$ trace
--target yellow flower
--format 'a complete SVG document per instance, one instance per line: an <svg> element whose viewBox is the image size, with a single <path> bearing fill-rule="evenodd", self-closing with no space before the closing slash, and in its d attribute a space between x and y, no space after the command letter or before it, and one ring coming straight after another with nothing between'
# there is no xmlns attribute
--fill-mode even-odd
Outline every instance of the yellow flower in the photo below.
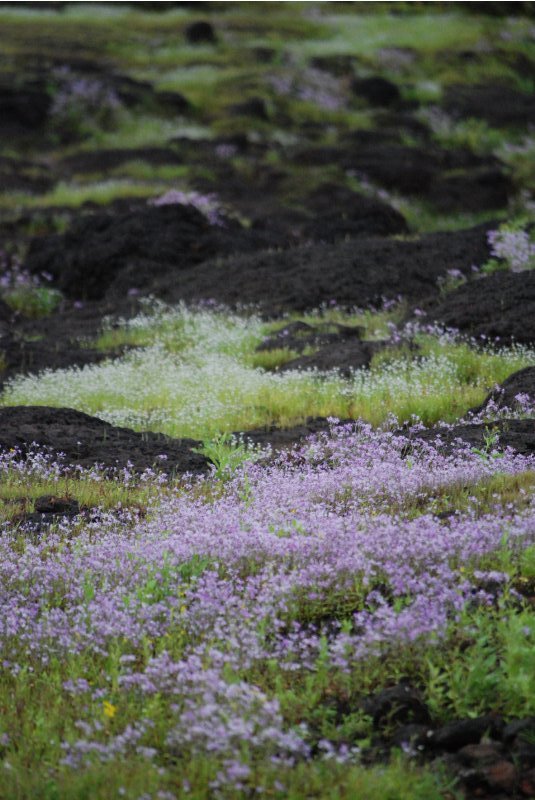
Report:
<svg viewBox="0 0 535 800"><path fill-rule="evenodd" d="M117 711L117 707L107 700L103 702L103 713L108 719L112 719L115 715Z"/></svg>

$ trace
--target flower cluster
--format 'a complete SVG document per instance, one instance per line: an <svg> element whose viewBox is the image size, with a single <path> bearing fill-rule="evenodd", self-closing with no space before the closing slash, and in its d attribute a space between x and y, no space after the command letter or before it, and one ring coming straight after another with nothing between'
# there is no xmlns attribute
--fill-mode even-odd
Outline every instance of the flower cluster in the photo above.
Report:
<svg viewBox="0 0 535 800"><path fill-rule="evenodd" d="M13 310L22 312L28 316L39 316L49 313L60 303L62 295L58 290L51 288L52 275L45 272L35 275L25 270L17 256L0 251L0 296Z"/></svg>
<svg viewBox="0 0 535 800"><path fill-rule="evenodd" d="M104 81L94 78L79 77L67 66L57 68L53 72L54 93L50 113L50 118L53 126L61 135L69 135L81 133L95 126L108 127L115 121L117 114L122 107L121 101L115 90Z"/></svg>
<svg viewBox="0 0 535 800"><path fill-rule="evenodd" d="M0 251L0 294L7 295L18 290L31 290L36 288L42 286L44 282L50 282L53 277L48 273L41 273L41 275L35 275L30 273L24 269L20 260L17 256L8 254L4 251Z"/></svg>
<svg viewBox="0 0 535 800"><path fill-rule="evenodd" d="M402 634L412 619L413 631L444 628L450 610L465 603L468 588L455 571L455 564L467 563L500 546L504 522L494 515L483 519L460 518L446 527L429 515L405 521L404 510L417 504L426 508L434 497L497 475L512 475L533 468L533 459L506 452L501 459L486 459L462 445L454 455L446 456L435 448L389 433L374 432L369 426L340 426L332 436L312 440L269 468L248 464L239 472L220 499L206 504L183 494L167 501L146 521L105 514L69 544L53 534L20 550L19 538L6 532L0 544L4 612L0 632L0 642L6 658L12 658L21 645L46 660L50 653L66 650L103 652L111 640L121 637L135 647L147 636L162 636L179 620L192 642L219 637L237 662L266 656L267 641L258 638L258 622L285 618L299 607L299 598L314 598L316 603L328 602L330 593L358 592L358 648L361 653L381 641L392 640L392 625ZM275 630L268 646L293 661L303 649L300 634L278 635ZM508 523L511 542L529 538L531 516L520 516ZM396 594L406 598L400 617L390 601ZM378 604L377 584L390 586ZM374 604L365 599L374 590Z"/></svg>
<svg viewBox="0 0 535 800"><path fill-rule="evenodd" d="M150 204L155 206L172 205L191 205L203 214L211 225L223 227L225 222L221 206L217 197L215 194L204 194L194 191L187 191L172 189L159 197L149 201Z"/></svg>
<svg viewBox="0 0 535 800"><path fill-rule="evenodd" d="M510 229L502 226L499 230L489 231L487 236L491 251L492 257L505 261L512 272L519 272L531 269L535 266L535 243L531 241L530 235L526 230L518 229Z"/></svg>
<svg viewBox="0 0 535 800"><path fill-rule="evenodd" d="M322 70L309 67L293 74L290 70L280 74L275 74L269 77L269 82L274 91L280 95L292 97L298 100L311 103L325 110L335 111L343 107L347 99L341 80Z"/></svg>
<svg viewBox="0 0 535 800"><path fill-rule="evenodd" d="M110 684L94 685L82 677L65 681L64 692L87 700L87 719L78 720L78 735L63 742L63 766L77 769L95 761L106 762L129 755L148 760L210 755L219 765L212 786L244 789L257 763L283 767L310 756L307 728L287 726L277 701L256 686L250 675L274 662L282 673L307 675L322 663L334 674L349 674L362 661L401 647L438 642L467 606L492 603L507 584L508 575L489 567L489 560L506 546L512 556L535 544L535 510L530 504L523 512L459 513L445 523L431 513L435 500L498 476L514 476L535 468L535 459L505 451L500 458L485 458L462 443L448 456L439 447L361 424L337 425L333 419L331 432L311 439L268 466L248 463L213 494L208 479L200 479L183 492L168 494L147 516L104 514L81 529L68 522L39 539L6 528L0 538L0 582L3 613L0 623L0 658L7 673L18 676L23 660L42 670L63 655L116 659L115 696L110 696ZM153 737L153 720L144 713L121 724L119 709L129 700L144 708L165 707L166 736ZM324 740L319 748L325 759L351 760L354 754ZM167 643L182 643L171 656ZM50 470L45 458L38 469ZM414 507L425 512L414 518Z"/></svg>

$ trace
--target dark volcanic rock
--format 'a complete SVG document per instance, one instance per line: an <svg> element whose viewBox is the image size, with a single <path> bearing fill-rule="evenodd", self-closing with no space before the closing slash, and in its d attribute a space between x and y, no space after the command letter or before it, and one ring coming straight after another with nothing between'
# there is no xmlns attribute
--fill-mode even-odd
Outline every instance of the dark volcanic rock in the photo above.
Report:
<svg viewBox="0 0 535 800"><path fill-rule="evenodd" d="M468 745L478 744L483 736L489 733L493 735L499 734L503 728L503 721L498 717L488 715L480 717L455 721L448 723L434 732L429 738L430 743L433 747L451 752L455 752Z"/></svg>
<svg viewBox="0 0 535 800"><path fill-rule="evenodd" d="M503 341L514 340L523 343L535 342L535 270L521 273L499 272L477 280L469 282L449 293L429 309L429 317L446 325L476 336L485 336L492 339L498 337ZM474 261L476 265L484 261Z"/></svg>
<svg viewBox="0 0 535 800"><path fill-rule="evenodd" d="M228 254L235 251L252 249L256 236L234 224L223 228L210 225L204 215L191 206L175 205L149 206L115 215L102 213L82 217L73 224L66 234L39 238L32 241L25 265L32 273L50 272L62 292L75 299L101 299L115 280L116 291L125 294L131 287L150 291L154 276L163 272L176 277L176 273L218 254ZM126 272L123 280L118 280L122 271Z"/></svg>
<svg viewBox="0 0 535 800"><path fill-rule="evenodd" d="M266 102L260 97L252 97L240 103L229 106L229 113L234 116L248 116L260 120L267 121L269 117Z"/></svg>
<svg viewBox="0 0 535 800"><path fill-rule="evenodd" d="M423 700L419 691L407 683L402 682L395 686L381 691L367 698L362 705L364 712L372 717L373 723L376 727L394 722L401 724L415 723L420 724L427 724L431 721L429 711Z"/></svg>
<svg viewBox="0 0 535 800"><path fill-rule="evenodd" d="M394 141L402 142L404 136L409 136L414 139L427 143L431 142L432 138L432 133L428 125L420 119L407 112L403 113L396 110L380 110L374 115L375 123L377 130L382 135L390 135Z"/></svg>
<svg viewBox="0 0 535 800"><path fill-rule="evenodd" d="M468 744L462 747L458 752L458 759L467 765L474 766L472 765L485 766L498 762L503 752L503 746L498 742L487 742L489 743L472 744Z"/></svg>
<svg viewBox="0 0 535 800"><path fill-rule="evenodd" d="M428 192L434 177L440 170L440 164L435 154L421 148L407 146L393 142L391 132L385 132L366 131L358 136L358 140L369 139L368 143L356 141L351 148L338 146L309 148L300 150L295 155L297 162L309 165L325 165L335 163L358 174L363 175L388 189L396 189L405 194L419 194Z"/></svg>
<svg viewBox="0 0 535 800"><path fill-rule="evenodd" d="M380 76L373 76L368 78L356 79L352 82L352 90L356 95L365 99L370 105L377 106L389 106L398 102L401 98L398 87L390 81Z"/></svg>
<svg viewBox="0 0 535 800"><path fill-rule="evenodd" d="M173 115L181 115L190 110L191 105L185 96L178 92L168 90L162 91L154 91L154 100L155 104L163 113L167 113Z"/></svg>
<svg viewBox="0 0 535 800"><path fill-rule="evenodd" d="M99 419L69 408L53 408L36 406L0 407L0 449L8 451L12 449L19 450L23 456L36 446L50 449L55 452L64 454L62 463L90 467L97 463L109 468L125 468L130 461L136 471L152 468L167 472L183 473L188 472L197 473L206 471L208 462L205 457L191 451L199 443L189 439L178 440L156 433L148 432L138 433L126 428L113 426Z"/></svg>
<svg viewBox="0 0 535 800"><path fill-rule="evenodd" d="M236 432L234 435L239 439L243 439L247 443L251 445L263 447L270 446L275 450L287 449L303 442L306 438L317 434L321 434L330 430L331 424L327 418L318 417L316 418L309 418L299 425L293 426L290 428L280 428L274 425L242 432Z"/></svg>
<svg viewBox="0 0 535 800"><path fill-rule="evenodd" d="M393 235L407 232L407 225L402 215L394 208L381 200L354 192L342 186L328 183L319 186L305 199L305 206L314 213L315 219L304 225L302 232L306 238L328 242L333 242L339 239L363 235Z"/></svg>
<svg viewBox="0 0 535 800"><path fill-rule="evenodd" d="M492 209L506 206L512 190L512 182L503 170L501 163L495 157L482 157L465 149L451 150L430 146L410 146L401 142L399 128L379 124L377 130L354 131L346 135L343 145L319 146L298 148L293 155L297 163L320 166L335 163L344 169L365 177L390 190L396 190L404 194L423 196L439 210L443 211ZM420 131L417 137L425 139L424 132Z"/></svg>
<svg viewBox="0 0 535 800"><path fill-rule="evenodd" d="M21 136L26 140L45 141L50 133L64 142L72 141L80 138L81 133L73 122L78 110L82 107L89 118L95 114L95 93L100 93L104 103L108 92L114 99L129 108L143 108L149 112L166 116L182 114L190 109L190 102L178 92L156 90L151 83L137 80L127 75L116 72L110 63L105 61L92 61L70 55L62 58L51 55L45 59L39 55L29 63L21 74L4 73L0 80L0 139L5 140ZM54 96L58 93L66 92L67 102L73 104L73 117L59 114L54 104Z"/></svg>
<svg viewBox="0 0 535 800"><path fill-rule="evenodd" d="M0 297L0 334L6 331L10 325L12 321L14 315L13 311L9 305L4 301Z"/></svg>
<svg viewBox="0 0 535 800"><path fill-rule="evenodd" d="M374 354L378 352L385 347L385 342L357 341L353 340L339 343L333 343L322 346L316 353L309 355L303 355L288 362L279 368L279 372L295 370L337 371L342 377L349 377L354 370L369 366Z"/></svg>
<svg viewBox="0 0 535 800"><path fill-rule="evenodd" d="M439 173L439 164L434 155L420 149L393 144L376 147L372 147L352 153L346 164L352 169L364 174L389 189L395 189L408 194L427 193L435 176Z"/></svg>
<svg viewBox="0 0 535 800"><path fill-rule="evenodd" d="M408 723L400 727L396 730L391 738L392 745L396 747L404 748L408 747L414 749L421 750L425 749L428 745L429 740L432 734L432 729L429 724L417 723Z"/></svg>
<svg viewBox="0 0 535 800"><path fill-rule="evenodd" d="M13 75L13 80L6 83L0 84L0 117L1 121L0 132L2 138L23 133L37 133L44 129L52 102L45 79L28 80L21 85Z"/></svg>
<svg viewBox="0 0 535 800"><path fill-rule="evenodd" d="M381 304L384 298L397 298L400 294L410 300L420 300L435 293L438 278L453 266L467 273L473 263L483 263L489 256L485 226L469 230L432 234L408 241L370 237L365 237L336 244L303 245L283 252L261 252L251 255L236 256L230 259L204 262L193 269L181 271L179 281L172 275L153 280L152 290L156 295L173 302L180 300L190 301L211 298L231 306L239 304L259 304L265 313L276 314L282 311L313 309L334 299L341 305L348 307Z"/></svg>
<svg viewBox="0 0 535 800"><path fill-rule="evenodd" d="M0 184L2 191L7 192L39 193L44 192L51 188L54 183L54 180L47 169L44 165L22 159L0 156Z"/></svg>
<svg viewBox="0 0 535 800"><path fill-rule="evenodd" d="M501 384L490 392L481 405L472 409L473 413L479 413L485 409L490 402L499 408L507 408L514 409L518 404L515 398L519 395L525 395L535 405L535 367L527 367L514 373L510 376Z"/></svg>
<svg viewBox="0 0 535 800"><path fill-rule="evenodd" d="M100 334L102 330L104 317L108 320L112 328L114 319L128 319L141 312L143 304L135 297L129 297L116 302L93 301L82 304L82 306L59 311L48 316L33 320L26 320L18 319L13 335L23 340L36 342L42 345L51 342L56 353L66 349L81 350L92 350L88 347L80 348L80 340L84 341L86 345ZM120 351L107 354L112 357L119 354ZM70 365L66 362L64 366Z"/></svg>
<svg viewBox="0 0 535 800"><path fill-rule="evenodd" d="M442 173L433 179L430 189L430 197L436 209L447 214L459 210L476 212L484 210L492 210L506 207L509 199L513 192L513 185L511 180L500 168L496 167L486 167L451 173Z"/></svg>
<svg viewBox="0 0 535 800"><path fill-rule="evenodd" d="M308 347L319 347L325 345L332 345L344 343L348 340L359 340L365 329L359 326L348 326L339 324L323 323L312 325L299 321L288 324L265 338L257 348L259 352L281 348L285 348L296 351L301 352Z"/></svg>
<svg viewBox="0 0 535 800"><path fill-rule="evenodd" d="M80 507L78 501L71 499L63 498L51 495L46 495L40 497L35 500L35 511L42 514L74 515L79 513Z"/></svg>
<svg viewBox="0 0 535 800"><path fill-rule="evenodd" d="M427 199L440 210L447 211L460 209L477 210L481 202L486 209L506 206L512 183L502 172L498 163L493 159L484 159L465 150L449 151L433 148L409 147L404 144L372 144L353 151L344 158L346 168L362 173L388 189L394 189L410 195L426 195Z"/></svg>
<svg viewBox="0 0 535 800"><path fill-rule="evenodd" d="M518 738L532 739L535 734L535 715L527 718L510 720L504 729L502 737L504 742L511 744Z"/></svg>
<svg viewBox="0 0 535 800"><path fill-rule="evenodd" d="M413 435L415 439L432 443L439 436L442 443L438 449L446 453L450 453L456 450L455 440L460 439L471 447L480 450L487 451L486 439L489 435L489 425L482 423L467 423L445 428L439 427L418 432ZM535 454L535 419L504 419L491 424L491 434L496 433L497 439L490 449L499 451L509 447L523 455L530 455Z"/></svg>
<svg viewBox="0 0 535 800"><path fill-rule="evenodd" d="M9 334L0 336L0 354L2 361L2 366L0 370L0 389L9 378L19 374L36 374L46 369L60 369L73 366L82 366L103 361L111 355L94 349L82 347L61 337L61 331L58 329L58 340L47 339L36 341L28 341Z"/></svg>
<svg viewBox="0 0 535 800"><path fill-rule="evenodd" d="M217 39L215 33L213 26L209 22L201 20L192 23L187 26L184 33L187 41L191 44L196 44L215 43Z"/></svg>
<svg viewBox="0 0 535 800"><path fill-rule="evenodd" d="M51 525L63 519L71 519L81 513L82 509L78 501L72 498L47 495L36 499L34 504L35 512L25 513L15 517L14 522L21 523L26 527L28 526L35 531L40 531L45 530Z"/></svg>
<svg viewBox="0 0 535 800"><path fill-rule="evenodd" d="M157 166L164 165L178 165L183 163L183 159L172 148L156 147L147 147L143 148L100 149L95 151L80 152L66 157L61 161L61 167L72 173L98 173L109 170L131 161L143 161Z"/></svg>
<svg viewBox="0 0 535 800"><path fill-rule="evenodd" d="M474 85L457 84L447 87L443 102L444 109L458 117L479 117L486 120L490 125L499 126L526 126L535 122L535 96L523 93L506 85L498 84L480 84Z"/></svg>
<svg viewBox="0 0 535 800"><path fill-rule="evenodd" d="M342 77L352 74L354 66L358 60L353 55L337 54L332 55L316 56L311 58L310 62L311 66L317 69L325 71L338 77Z"/></svg>

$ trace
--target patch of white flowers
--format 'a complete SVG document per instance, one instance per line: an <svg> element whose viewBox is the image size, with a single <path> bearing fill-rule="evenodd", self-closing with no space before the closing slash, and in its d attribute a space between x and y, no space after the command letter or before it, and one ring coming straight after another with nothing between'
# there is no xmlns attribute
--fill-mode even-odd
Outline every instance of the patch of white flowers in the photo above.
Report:
<svg viewBox="0 0 535 800"><path fill-rule="evenodd" d="M318 371L274 373L250 366L247 361L265 333L262 321L256 316L245 317L211 310L193 310L180 306L173 309L159 307L154 314L143 314L122 324L126 330L143 332L143 341L154 343L130 351L121 358L83 367L44 372L36 376L19 376L8 384L2 399L5 405L33 404L71 407L94 415L115 425L160 431L173 436L203 437L225 430L237 430L310 415L352 416L355 407L368 403L375 408L411 402L416 399L441 395L459 385L458 368L445 343L444 351L413 360L392 360L371 370L356 370L348 381L333 372L322 373Z"/></svg>

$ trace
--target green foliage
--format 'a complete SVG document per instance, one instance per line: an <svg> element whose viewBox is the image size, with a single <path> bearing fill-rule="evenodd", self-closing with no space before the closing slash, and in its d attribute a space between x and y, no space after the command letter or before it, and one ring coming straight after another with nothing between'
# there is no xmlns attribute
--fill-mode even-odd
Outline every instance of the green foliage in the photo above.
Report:
<svg viewBox="0 0 535 800"><path fill-rule="evenodd" d="M243 441L238 441L234 436L229 433L223 433L213 438L205 440L199 448L193 448L194 452L199 453L209 459L215 467L215 477L219 479L228 479L241 466L247 462L257 460L259 456L258 452L248 448Z"/></svg>
<svg viewBox="0 0 535 800"><path fill-rule="evenodd" d="M499 432L497 429L493 429L488 426L485 426L484 437L484 446L481 448L473 448L473 452L480 456L484 461L503 457L503 453L497 452L496 447L499 442Z"/></svg>
<svg viewBox="0 0 535 800"><path fill-rule="evenodd" d="M29 318L39 318L47 316L57 309L63 298L62 293L58 290L44 286L21 286L8 290L2 294L2 298L12 309Z"/></svg>
<svg viewBox="0 0 535 800"><path fill-rule="evenodd" d="M496 710L508 717L525 717L535 712L535 673L533 669L533 650L535 638L535 617L532 611L527 609L516 612L502 603L496 611L479 611L465 614L464 618L452 633L447 654L441 649L430 653L427 660L428 677L426 690L428 703L435 714L440 717L452 715L459 717L474 716Z"/></svg>

